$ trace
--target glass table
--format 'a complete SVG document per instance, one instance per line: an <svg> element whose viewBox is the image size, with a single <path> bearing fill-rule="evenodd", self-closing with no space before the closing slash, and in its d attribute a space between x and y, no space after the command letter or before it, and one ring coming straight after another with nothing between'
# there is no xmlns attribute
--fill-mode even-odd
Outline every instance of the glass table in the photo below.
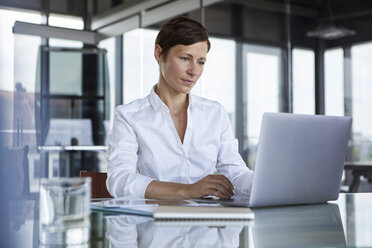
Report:
<svg viewBox="0 0 372 248"><path fill-rule="evenodd" d="M372 193L349 193L341 194L338 200L323 204L262 208L253 209L255 216L254 222L232 222L222 225L211 225L207 223L179 222L156 222L152 218L130 215L107 215L101 212L91 212L91 238L90 243L79 247L185 247L247 247L251 248L282 247L372 247ZM38 206L37 201L28 200L14 205L12 209L17 212L16 218L11 221L12 235L14 239L14 247L47 247L39 245L38 236Z"/></svg>

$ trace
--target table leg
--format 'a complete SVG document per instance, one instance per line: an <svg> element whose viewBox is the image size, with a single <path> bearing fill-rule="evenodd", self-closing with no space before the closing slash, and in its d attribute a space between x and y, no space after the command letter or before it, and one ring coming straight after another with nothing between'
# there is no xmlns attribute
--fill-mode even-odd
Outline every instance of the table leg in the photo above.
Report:
<svg viewBox="0 0 372 248"><path fill-rule="evenodd" d="M349 189L349 193L356 193L360 184L360 179L361 173L355 170L352 172L353 178L353 179Z"/></svg>

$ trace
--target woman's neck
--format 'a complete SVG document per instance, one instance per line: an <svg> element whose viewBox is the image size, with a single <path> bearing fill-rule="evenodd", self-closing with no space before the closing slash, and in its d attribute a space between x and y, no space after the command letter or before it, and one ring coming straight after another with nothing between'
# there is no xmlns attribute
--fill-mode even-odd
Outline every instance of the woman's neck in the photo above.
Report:
<svg viewBox="0 0 372 248"><path fill-rule="evenodd" d="M176 114L177 114L183 111L187 110L188 104L188 95L183 93L177 92L172 88L168 86L165 82L158 82L157 86L156 84L155 92L160 98L168 107L171 113Z"/></svg>

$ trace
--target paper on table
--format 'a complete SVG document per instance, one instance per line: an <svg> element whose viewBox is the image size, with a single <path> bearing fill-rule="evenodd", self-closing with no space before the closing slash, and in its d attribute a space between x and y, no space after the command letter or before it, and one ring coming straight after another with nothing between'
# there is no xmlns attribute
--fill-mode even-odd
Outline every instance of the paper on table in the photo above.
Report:
<svg viewBox="0 0 372 248"><path fill-rule="evenodd" d="M123 210L132 210L141 211L137 213L142 213L144 212L152 214L159 205L167 205L190 206L198 206L198 204L192 201L186 200L163 200L149 199L130 197L124 197L122 198L118 198L97 202L91 203L95 210L99 210L99 206L102 211L121 210L124 214ZM128 212L133 213L133 211Z"/></svg>
<svg viewBox="0 0 372 248"><path fill-rule="evenodd" d="M108 201L103 201L98 203L101 207L110 208L134 209L137 210L146 211L152 213L154 212L158 205L156 204L146 204L145 200L140 198L115 198L117 199L106 200Z"/></svg>
<svg viewBox="0 0 372 248"><path fill-rule="evenodd" d="M103 207L98 204L94 203L92 203L91 206L91 210L96 211L104 212L104 213L112 215L124 214L135 215L145 216L149 217L153 217L153 213L151 212L133 209L127 208L119 208L121 207L113 208L115 207L111 208Z"/></svg>

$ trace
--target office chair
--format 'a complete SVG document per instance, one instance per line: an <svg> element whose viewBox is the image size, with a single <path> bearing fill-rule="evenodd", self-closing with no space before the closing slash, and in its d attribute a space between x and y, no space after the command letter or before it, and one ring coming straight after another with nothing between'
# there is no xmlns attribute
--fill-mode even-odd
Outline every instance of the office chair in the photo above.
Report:
<svg viewBox="0 0 372 248"><path fill-rule="evenodd" d="M94 198L112 198L107 189L106 186L107 173L94 172L80 171L80 177L91 177L92 179L91 185L92 187L92 191L91 189L92 194L91 197Z"/></svg>

